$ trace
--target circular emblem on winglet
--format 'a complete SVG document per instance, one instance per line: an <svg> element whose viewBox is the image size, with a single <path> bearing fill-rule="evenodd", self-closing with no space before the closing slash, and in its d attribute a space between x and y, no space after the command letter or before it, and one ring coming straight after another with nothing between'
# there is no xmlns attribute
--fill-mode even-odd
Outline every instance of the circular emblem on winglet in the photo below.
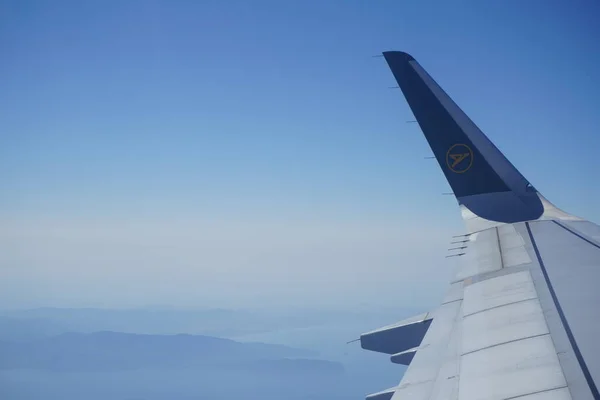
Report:
<svg viewBox="0 0 600 400"><path fill-rule="evenodd" d="M463 173L467 171L471 168L473 161L473 152L470 147L464 144L453 144L449 149L446 155L446 162L448 167L452 172L457 173Z"/></svg>

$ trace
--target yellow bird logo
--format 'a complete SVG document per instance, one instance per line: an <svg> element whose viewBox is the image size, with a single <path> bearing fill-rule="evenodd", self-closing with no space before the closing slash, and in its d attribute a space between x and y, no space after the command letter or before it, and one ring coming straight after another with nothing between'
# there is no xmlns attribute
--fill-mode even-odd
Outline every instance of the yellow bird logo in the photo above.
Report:
<svg viewBox="0 0 600 400"><path fill-rule="evenodd" d="M463 173L467 171L471 168L473 161L473 153L470 147L464 144L455 144L450 147L447 153L446 158L447 165L450 170L455 173Z"/></svg>

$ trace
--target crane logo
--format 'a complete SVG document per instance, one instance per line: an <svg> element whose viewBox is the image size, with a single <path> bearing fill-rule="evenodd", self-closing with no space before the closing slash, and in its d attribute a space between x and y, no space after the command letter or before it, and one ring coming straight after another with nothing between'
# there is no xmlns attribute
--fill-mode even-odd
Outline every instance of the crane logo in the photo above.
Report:
<svg viewBox="0 0 600 400"><path fill-rule="evenodd" d="M449 149L446 155L446 162L448 167L452 172L457 173L463 173L467 171L471 168L473 161L473 152L470 147L464 144L453 144Z"/></svg>

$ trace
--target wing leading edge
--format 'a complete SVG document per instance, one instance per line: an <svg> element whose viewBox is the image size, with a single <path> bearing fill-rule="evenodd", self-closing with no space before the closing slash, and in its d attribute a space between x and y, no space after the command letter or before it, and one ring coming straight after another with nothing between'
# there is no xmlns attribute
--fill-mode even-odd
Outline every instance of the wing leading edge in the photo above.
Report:
<svg viewBox="0 0 600 400"><path fill-rule="evenodd" d="M399 386L371 395L368 399L521 399L525 400L560 399L600 399L597 384L600 380L600 323L596 309L600 296L597 285L600 280L600 226L560 210L541 195L452 100L411 55L403 52L391 51L383 54L458 201L468 232L461 241L461 254L457 259L457 269L442 304L433 312L361 335L362 348L391 354L392 361L409 366Z"/></svg>

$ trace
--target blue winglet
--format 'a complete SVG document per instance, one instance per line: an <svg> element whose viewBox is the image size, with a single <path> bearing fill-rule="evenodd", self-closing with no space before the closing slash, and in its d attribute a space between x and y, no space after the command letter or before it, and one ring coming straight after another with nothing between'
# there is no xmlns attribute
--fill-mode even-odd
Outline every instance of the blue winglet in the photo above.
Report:
<svg viewBox="0 0 600 400"><path fill-rule="evenodd" d="M383 55L406 99L458 201L478 216L493 221L511 223L537 219L543 214L544 207L535 189L506 158L486 136L453 101L412 56L404 52L390 51Z"/></svg>

